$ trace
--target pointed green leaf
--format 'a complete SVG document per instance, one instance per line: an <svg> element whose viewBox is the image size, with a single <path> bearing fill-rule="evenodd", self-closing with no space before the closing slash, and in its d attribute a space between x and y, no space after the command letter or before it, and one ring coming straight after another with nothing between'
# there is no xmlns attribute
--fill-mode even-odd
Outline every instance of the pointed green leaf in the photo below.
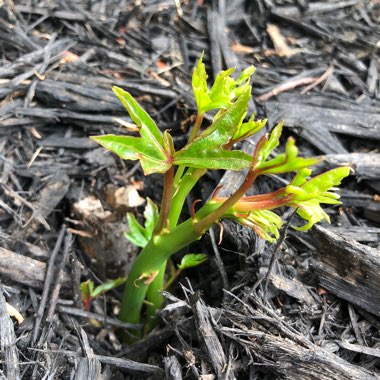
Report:
<svg viewBox="0 0 380 380"><path fill-rule="evenodd" d="M307 180L307 177L311 175L312 171L311 169L307 168L303 168L298 171L292 180L290 184L290 185L295 186L300 186L304 184Z"/></svg>
<svg viewBox="0 0 380 380"><path fill-rule="evenodd" d="M295 140L291 137L287 141L286 146L285 153L279 154L274 158L270 160L263 162L259 165L255 166L264 174L278 174L290 172L299 170L317 164L321 160L317 158L309 158L305 159L300 157L297 157L298 153L298 149L295 144ZM278 140L279 136L276 136L273 140L271 146L274 146L276 140L278 144Z"/></svg>
<svg viewBox="0 0 380 380"><path fill-rule="evenodd" d="M274 242L275 240L279 238L279 229L283 224L281 217L269 210L258 210L247 213L247 215L243 215L239 214L233 217L241 224L251 228L262 238L270 242Z"/></svg>
<svg viewBox="0 0 380 380"><path fill-rule="evenodd" d="M144 211L145 223L144 225L145 227L144 235L148 242L151 238L153 234L154 229L158 221L159 217L158 208L156 204L149 198L147 198L147 203Z"/></svg>
<svg viewBox="0 0 380 380"><path fill-rule="evenodd" d="M320 203L331 204L340 204L339 200L339 195L328 191L341 183L342 179L349 175L350 171L350 167L341 167L330 170L315 177L307 181L305 181L307 174L311 174L306 171L299 173L285 189L286 193L294 195L291 203L291 207L298 208L297 212L299 216L308 221L308 223L300 227L294 227L296 230L305 231L311 228L316 223L324 219L330 221L328 216L323 210L320 205Z"/></svg>
<svg viewBox="0 0 380 380"><path fill-rule="evenodd" d="M126 282L126 278L118 278L110 280L109 280L98 286L94 289L91 295L92 298L95 298L106 292L119 286L125 283Z"/></svg>
<svg viewBox="0 0 380 380"><path fill-rule="evenodd" d="M173 156L175 151L173 139L169 132L165 130L164 134L164 138L165 150L169 156L170 157L172 157Z"/></svg>
<svg viewBox="0 0 380 380"><path fill-rule="evenodd" d="M158 150L155 144L150 140L144 140L138 137L110 135L104 135L102 136L91 136L92 139L107 149L113 152L123 159L126 160L140 160L145 174L148 175L152 173L165 173L171 166L162 150Z"/></svg>
<svg viewBox="0 0 380 380"><path fill-rule="evenodd" d="M340 185L343 178L347 177L350 173L350 167L339 167L328 171L314 177L305 183L302 187L305 191L312 192L322 192L326 191L332 187Z"/></svg>
<svg viewBox="0 0 380 380"><path fill-rule="evenodd" d="M234 100L235 95L233 92L233 90L236 85L236 83L234 79L229 76L235 71L235 68L231 68L217 74L213 85L210 90L209 95L211 100L207 107L209 109L226 108L231 105L233 98Z"/></svg>
<svg viewBox="0 0 380 380"><path fill-rule="evenodd" d="M137 246L143 248L146 246L152 237L154 229L158 221L159 216L158 212L158 208L151 199L147 198L147 203L144 212L145 222L143 227L139 224L134 215L130 213L127 213L127 218L129 229L129 231L124 233L124 236L130 241Z"/></svg>
<svg viewBox="0 0 380 380"><path fill-rule="evenodd" d="M178 268L183 270L184 269L197 266L207 261L207 255L205 254L186 254L182 259L180 265L179 263Z"/></svg>
<svg viewBox="0 0 380 380"><path fill-rule="evenodd" d="M164 138L154 122L146 112L135 100L129 93L117 87L113 87L114 92L126 108L133 121L138 125L141 137L119 136L112 135L96 136L90 137L95 141L124 159L129 160L140 160L145 174L148 175L152 173L165 173L171 166L170 162L171 160L172 151L168 137Z"/></svg>
<svg viewBox="0 0 380 380"><path fill-rule="evenodd" d="M342 179L349 175L350 169L349 167L341 167L330 170L315 177L307 181L302 180L299 186L294 185L299 181L292 181L285 189L286 193L294 195L293 203L298 202L302 202L314 199L319 203L336 204L340 204L340 202L336 200L339 199L339 195L326 190L332 189L334 186L338 186L341 183ZM303 173L298 175L303 177ZM297 180L297 175L295 179Z"/></svg>
<svg viewBox="0 0 380 380"><path fill-rule="evenodd" d="M259 168L263 165L268 157L277 146L278 146L280 137L282 133L283 123L279 123L272 131L268 140L263 143L260 147L260 148L256 153L256 167Z"/></svg>
<svg viewBox="0 0 380 380"><path fill-rule="evenodd" d="M316 164L320 162L320 159L316 158L306 158L298 157L292 161L288 162L287 159L286 154L279 154L277 157L264 163L264 164L260 165L259 169L266 174L279 174L291 172L300 170L300 169L309 167Z"/></svg>
<svg viewBox="0 0 380 380"><path fill-rule="evenodd" d="M229 107L233 101L239 97L242 93L246 91L246 86L249 85L250 76L256 71L252 65L243 71L237 80L234 80L230 75L235 71L234 67L218 73L212 86L209 90L206 82L208 77L203 62L203 53L194 70L192 80L192 85L199 115L203 114L213 109L225 109Z"/></svg>
<svg viewBox="0 0 380 380"><path fill-rule="evenodd" d="M164 145L164 141L163 136L158 128L154 122L148 114L129 93L118 87L114 86L113 91L125 107L133 121L140 127L140 132L141 136L151 142L155 146L157 150L161 150L165 154Z"/></svg>
<svg viewBox="0 0 380 380"><path fill-rule="evenodd" d="M129 231L124 233L124 236L130 241L137 246L143 248L148 244L148 240L145 235L145 231L143 227L139 224L134 215L130 213L127 213L127 220L129 228Z"/></svg>
<svg viewBox="0 0 380 380"><path fill-rule="evenodd" d="M237 84L240 85L250 80L251 76L255 73L256 69L252 64L251 66L250 66L243 70L236 81Z"/></svg>

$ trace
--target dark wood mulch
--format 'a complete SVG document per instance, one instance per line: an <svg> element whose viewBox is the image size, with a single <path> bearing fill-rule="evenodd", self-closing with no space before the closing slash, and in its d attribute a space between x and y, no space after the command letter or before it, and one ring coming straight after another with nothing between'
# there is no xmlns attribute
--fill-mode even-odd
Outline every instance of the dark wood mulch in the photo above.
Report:
<svg viewBox="0 0 380 380"><path fill-rule="evenodd" d="M380 83L379 79L380 3L375 0L311 1L307 0L131 1L3 1L0 5L0 279L0 305L1 379L119 379L136 377L178 379L380 379L380 151ZM194 113L191 83L192 67L203 50L210 74L235 65L239 70L253 63L257 69L250 111L269 119L268 130L284 118L287 135L295 135L302 154L323 156L325 161L315 172L342 164L353 166L352 174L341 187L343 206L327 209L333 224L321 224L306 234L288 230L276 246L256 238L252 232L226 222L224 241L218 246L216 228L196 247L211 255L208 263L187 273L169 291L159 327L141 342L127 348L118 338L118 330L131 327L117 320L119 289L93 301L90 310L83 310L79 285L88 278L97 283L126 274L137 251L123 237L126 210L140 215L145 197L159 201L160 179L151 175L144 184L139 164L119 160L88 139L89 135L126 132L123 126L131 120L110 90L113 84L129 90L146 108L162 130L172 129L176 144L183 144ZM217 173L206 178L193 197L207 197L220 182L227 194L242 179L239 173ZM274 176L258 182L254 191L265 191L280 185L284 179ZM246 147L252 150L255 138Z"/></svg>

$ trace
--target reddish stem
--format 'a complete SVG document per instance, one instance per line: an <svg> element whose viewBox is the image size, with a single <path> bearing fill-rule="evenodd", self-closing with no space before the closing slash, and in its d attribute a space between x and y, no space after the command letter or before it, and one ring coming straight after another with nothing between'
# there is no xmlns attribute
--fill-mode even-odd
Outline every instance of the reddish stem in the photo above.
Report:
<svg viewBox="0 0 380 380"><path fill-rule="evenodd" d="M261 210L269 210L284 206L288 204L292 199L293 197L290 195L285 197L269 200L265 200L254 202L240 202L239 200L233 209L239 212L245 212Z"/></svg>
<svg viewBox="0 0 380 380"><path fill-rule="evenodd" d="M242 197L239 201L239 205L240 203L249 202L259 202L263 201L276 199L281 197L282 199L284 196L284 188L283 188L276 190L276 191L265 194L255 195ZM212 198L217 202L220 202L226 200L226 198L222 197L216 197Z"/></svg>
<svg viewBox="0 0 380 380"><path fill-rule="evenodd" d="M197 114L197 116L193 127L190 134L189 138L189 142L191 142L197 135L202 124L204 115L202 114Z"/></svg>
<svg viewBox="0 0 380 380"><path fill-rule="evenodd" d="M239 188L224 202L219 207L204 218L194 223L193 227L195 232L201 234L211 226L214 222L218 220L236 203L240 200L252 185L257 176L261 173L255 170L250 170L247 175L245 179Z"/></svg>
<svg viewBox="0 0 380 380"><path fill-rule="evenodd" d="M154 231L156 235L161 233L162 230L166 227L171 203L173 190L174 170L174 166L173 166L165 173L164 178L164 187L161 206L160 214L159 219Z"/></svg>

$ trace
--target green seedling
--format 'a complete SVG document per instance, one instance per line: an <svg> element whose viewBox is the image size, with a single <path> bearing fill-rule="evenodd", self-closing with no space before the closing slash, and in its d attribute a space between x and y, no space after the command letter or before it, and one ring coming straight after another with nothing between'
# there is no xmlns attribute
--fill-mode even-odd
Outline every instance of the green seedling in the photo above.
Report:
<svg viewBox="0 0 380 380"><path fill-rule="evenodd" d="M132 215L128 213L129 231L125 236L142 249L135 261L127 279L121 307L120 319L127 322L139 324L143 316L148 330L152 327L155 312L162 307L164 301L161 292L165 287L165 273L167 260L178 251L201 238L213 224L223 219L231 219L251 228L263 239L272 242L278 238L283 219L272 210L287 206L295 208L298 214L307 223L297 229L304 231L323 219L330 220L319 204L339 204L339 196L333 191L349 173L349 167L336 168L312 178L310 167L320 162L315 158L303 158L298 156L298 150L292 137L288 139L283 153L275 155L274 150L278 147L283 125L277 125L270 134L262 137L251 155L237 148L235 144L260 131L266 124L266 120L255 120L253 116L246 121L247 108L251 95L250 79L254 69L251 65L235 80L232 76L234 68L219 73L210 89L207 84L207 74L201 56L194 70L192 84L197 107L197 115L186 145L176 151L169 131L161 132L148 114L129 93L115 86L113 91L126 108L139 132L139 136L124 136L108 135L92 137L95 141L125 160L139 160L145 175L162 172L164 179L164 186L160 210L149 200L144 214L146 223L142 227ZM207 170L231 170L240 171L244 169L247 174L241 186L228 198L218 197L216 190L211 198L203 203L189 219L179 223L187 196ZM245 195L259 175L280 174L295 173L289 185L270 193L250 196ZM204 261L205 256L186 256L179 268L189 267ZM205 114L210 111L215 115L211 123L203 128Z"/></svg>
<svg viewBox="0 0 380 380"><path fill-rule="evenodd" d="M90 310L91 301L104 294L110 290L115 288L125 283L127 279L123 278L116 278L118 279L109 280L99 286L95 287L92 280L88 280L82 283L81 283L80 287L83 305L83 309L87 311Z"/></svg>

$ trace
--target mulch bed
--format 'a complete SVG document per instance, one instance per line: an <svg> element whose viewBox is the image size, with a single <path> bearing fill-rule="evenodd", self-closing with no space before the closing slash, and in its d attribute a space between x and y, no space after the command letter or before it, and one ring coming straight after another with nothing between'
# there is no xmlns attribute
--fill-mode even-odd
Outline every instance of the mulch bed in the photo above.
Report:
<svg viewBox="0 0 380 380"><path fill-rule="evenodd" d="M375 0L311 1L307 0L131 1L49 1L37 2L4 0L0 6L0 281L0 303L1 379L121 379L125 378L210 379L380 379L380 83L379 79L380 3ZM210 74L235 65L239 71L253 63L257 68L250 111L260 117L268 117L268 132L279 120L285 120L285 136L294 135L303 155L323 156L324 161L315 172L343 164L352 166L352 175L341 185L342 206L326 209L333 223L317 225L307 234L284 229L279 243L271 245L257 238L252 232L230 223L224 223L224 241L218 246L218 229L213 230L192 251L209 253L209 262L185 273L166 294L167 305L160 315L160 325L142 341L128 347L120 341L118 332L128 326L117 319L121 288L92 301L89 311L83 308L79 284L89 278L97 284L126 274L137 252L121 235L126 230L125 213L132 210L140 218L146 196L159 202L161 179L155 176L143 177L139 164L125 162L99 148L88 136L109 133L125 133L124 124L132 122L110 89L114 84L128 90L141 102L162 130L171 129L178 145L184 143L196 109L191 90L192 67L203 51ZM219 183L227 195L241 179L241 174L228 172L210 174L194 192L193 197L206 199ZM253 191L267 191L281 185L285 179L273 175L258 182ZM257 142L253 137L246 145L249 150Z"/></svg>

